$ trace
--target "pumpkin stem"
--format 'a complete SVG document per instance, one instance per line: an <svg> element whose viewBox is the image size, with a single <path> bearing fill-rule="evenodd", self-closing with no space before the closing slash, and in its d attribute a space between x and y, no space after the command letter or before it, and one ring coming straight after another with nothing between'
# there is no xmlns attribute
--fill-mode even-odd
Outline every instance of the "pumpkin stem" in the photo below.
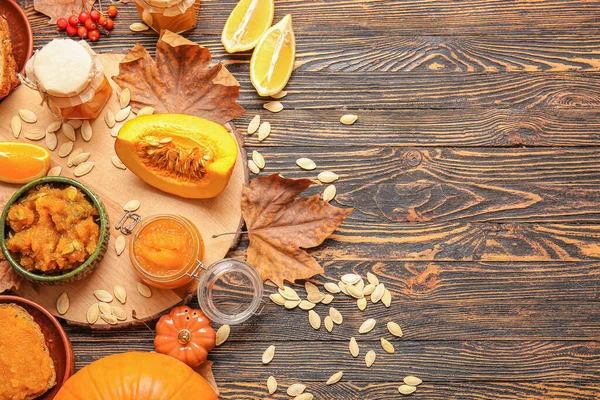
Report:
<svg viewBox="0 0 600 400"><path fill-rule="evenodd" d="M185 329L180 330L177 337L179 343L183 345L188 344L190 341L192 336L189 330Z"/></svg>
<svg viewBox="0 0 600 400"><path fill-rule="evenodd" d="M236 231L238 232L233 232L223 233L215 235L212 235L212 238L217 238L221 236L228 235L245 234L250 233L247 231Z"/></svg>

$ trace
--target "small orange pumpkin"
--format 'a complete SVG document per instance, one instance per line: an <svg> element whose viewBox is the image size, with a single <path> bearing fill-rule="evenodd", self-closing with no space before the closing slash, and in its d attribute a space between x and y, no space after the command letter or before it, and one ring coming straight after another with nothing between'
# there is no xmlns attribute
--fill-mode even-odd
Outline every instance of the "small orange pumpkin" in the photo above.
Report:
<svg viewBox="0 0 600 400"><path fill-rule="evenodd" d="M201 310L193 309L187 306L180 306L172 309L170 313L162 316L156 325L156 336L154 340L154 345L157 352L171 356L181 361L194 368L206 361L208 354L215 346L216 338L216 334L211 326L211 322Z"/></svg>

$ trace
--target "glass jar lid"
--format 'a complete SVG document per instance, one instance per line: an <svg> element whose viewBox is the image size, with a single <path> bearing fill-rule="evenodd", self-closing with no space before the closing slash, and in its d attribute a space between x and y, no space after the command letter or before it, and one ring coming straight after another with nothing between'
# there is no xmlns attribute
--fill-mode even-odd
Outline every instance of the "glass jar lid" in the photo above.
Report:
<svg viewBox="0 0 600 400"><path fill-rule="evenodd" d="M264 304L262 299L263 293L263 284L261 276L255 268L243 260L228 258L216 262L209 266L200 276L197 292L198 300L201 309L213 322L231 325L240 324L261 311Z"/></svg>

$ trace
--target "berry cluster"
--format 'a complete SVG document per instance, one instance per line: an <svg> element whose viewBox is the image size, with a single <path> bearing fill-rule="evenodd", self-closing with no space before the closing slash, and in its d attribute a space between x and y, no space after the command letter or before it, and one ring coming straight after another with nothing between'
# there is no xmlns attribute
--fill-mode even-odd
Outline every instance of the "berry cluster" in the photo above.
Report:
<svg viewBox="0 0 600 400"><path fill-rule="evenodd" d="M88 38L90 41L95 42L100 38L102 29L106 34L115 27L113 19L117 16L118 11L116 5L109 5L107 8L106 15L102 14L100 10L94 8L89 12L83 11L78 15L71 15L68 19L63 17L57 20L57 25L60 30L66 30L67 34L74 37L76 35L83 39Z"/></svg>

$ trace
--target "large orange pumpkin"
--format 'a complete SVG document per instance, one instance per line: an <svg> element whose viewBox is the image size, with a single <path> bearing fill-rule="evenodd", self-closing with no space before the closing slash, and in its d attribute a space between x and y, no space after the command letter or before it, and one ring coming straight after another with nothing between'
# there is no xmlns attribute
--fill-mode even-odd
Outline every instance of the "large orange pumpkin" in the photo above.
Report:
<svg viewBox="0 0 600 400"><path fill-rule="evenodd" d="M171 357L156 353L129 352L110 356L100 359L83 368L69 379L57 394L54 400L206 400L217 400L217 396L207 381L185 364Z"/></svg>

